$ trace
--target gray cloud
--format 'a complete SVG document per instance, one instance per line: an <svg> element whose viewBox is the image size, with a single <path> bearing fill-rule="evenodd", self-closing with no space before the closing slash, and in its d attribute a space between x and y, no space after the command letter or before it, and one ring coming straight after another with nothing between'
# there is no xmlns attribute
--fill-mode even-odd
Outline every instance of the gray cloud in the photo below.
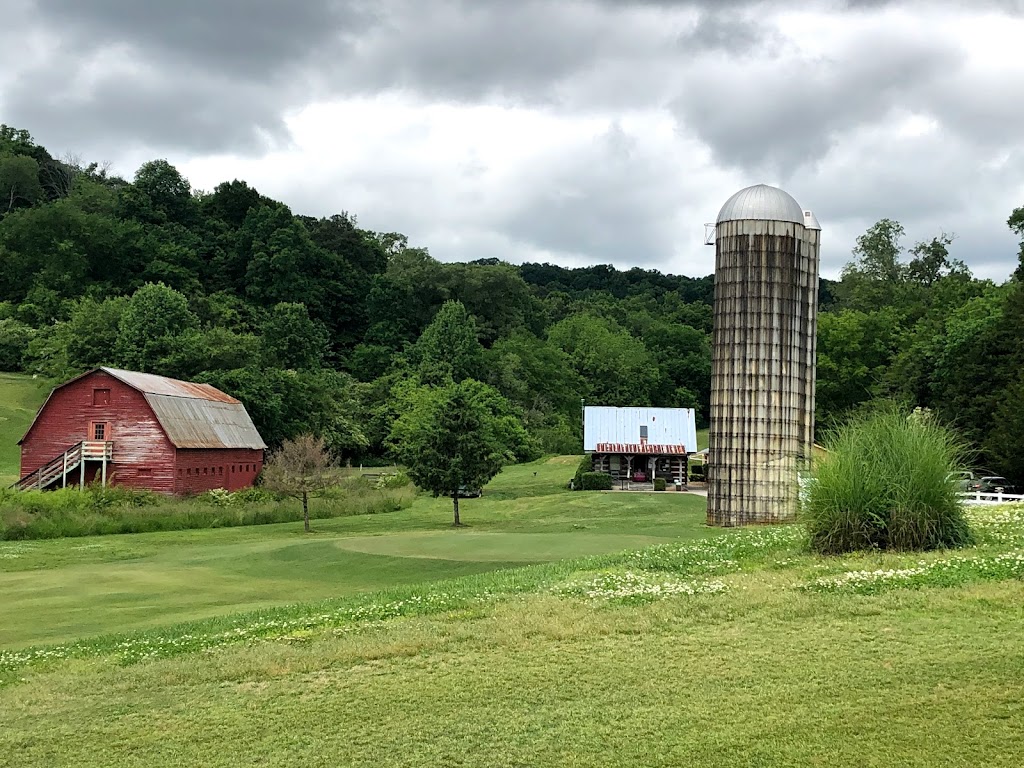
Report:
<svg viewBox="0 0 1024 768"><path fill-rule="evenodd" d="M681 122L693 128L712 149L719 163L751 170L780 173L820 159L842 135L889 117L892 111L914 103L917 91L943 83L949 72L959 67L961 54L953 49L883 33L825 58L789 58L779 61L723 62L712 60L701 61L689 70L673 107Z"/></svg>
<svg viewBox="0 0 1024 768"><path fill-rule="evenodd" d="M588 254L598 262L662 262L670 257L671 227L676 197L668 187L677 179L618 125L589 145L554 160L546 169L527 169L531 176L540 171L541 187L512 207L506 214L503 228L516 240L545 251Z"/></svg>
<svg viewBox="0 0 1024 768"><path fill-rule="evenodd" d="M110 153L125 145L198 152L236 151L258 153L288 140L282 116L286 108L304 105L318 90L311 74L321 53L328 48L342 50L374 23L373 14L360 3L304 2L292 6L271 0L184 0L173 3L153 3L130 0L34 0L35 29L51 43L30 58L0 62L17 73L0 95L4 114L10 122L32 126L43 140L84 152Z"/></svg>
<svg viewBox="0 0 1024 768"><path fill-rule="evenodd" d="M68 37L76 46L103 48L112 45L125 45L137 50L143 59L160 60L168 65L185 64L243 80L276 78L335 39L352 41L374 21L371 13L361 3L306 0L296 3L283 3L276 0L176 0L172 2L143 2L129 0L36 0L36 8L42 19L67 31Z"/></svg>
<svg viewBox="0 0 1024 768"><path fill-rule="evenodd" d="M538 0L519 1L307 0L292 7L274 0L186 0L174 3L141 3L136 0L34 0L38 24L56 37L55 51L38 66L22 67L16 84L3 98L4 113L23 121L58 115L69 98L86 124L104 123L113 142L127 137L158 146L193 147L198 151L237 146L256 152L264 146L258 137L281 137L280 114L317 97L403 91L425 98L472 103L489 100L571 109L626 108L673 101L683 124L696 130L725 161L752 168L767 153L790 163L799 144L819 153L827 149L830 134L851 120L870 119L882 100L893 103L950 65L952 54L919 41L881 40L828 61L781 60L770 66L771 82L758 76L761 60L730 79L730 68L705 52L723 51L745 60L759 52L771 55L782 47L781 37L764 11L782 3L723 0L592 0L573 4ZM764 136L778 136L778 148L749 142L750 123L728 102L741 100L755 111ZM157 95L142 99L147 120L123 114L127 94L143 95L147 90ZM120 61L96 63L98 55L113 48L124 51ZM854 9L890 3L886 1L839 3ZM578 90L577 83L598 76L602 82ZM790 110L799 102L802 119L796 123ZM225 139L203 135L219 128ZM179 126L170 145L168 126Z"/></svg>
<svg viewBox="0 0 1024 768"><path fill-rule="evenodd" d="M784 40L777 30L761 21L734 12L726 13L719 11L704 11L700 15L695 25L679 37L679 46L682 52L689 54L710 51L732 51L741 56L750 56L756 53L775 53L784 47Z"/></svg>
<svg viewBox="0 0 1024 768"><path fill-rule="evenodd" d="M7 107L19 124L44 127L40 132L47 143L77 151L116 152L128 146L203 153L233 150L259 152L271 144L285 142L287 134L282 118L261 86L212 78L184 80L168 79L159 73L152 77L123 72L112 72L95 82L83 85L75 75L59 77L51 73L39 73L10 90Z"/></svg>

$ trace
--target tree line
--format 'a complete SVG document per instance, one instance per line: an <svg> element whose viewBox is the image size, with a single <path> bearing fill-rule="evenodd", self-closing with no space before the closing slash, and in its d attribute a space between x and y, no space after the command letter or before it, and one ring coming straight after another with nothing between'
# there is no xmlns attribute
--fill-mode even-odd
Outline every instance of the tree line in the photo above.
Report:
<svg viewBox="0 0 1024 768"><path fill-rule="evenodd" d="M448 383L476 382L473 398L497 418L506 461L580 450L580 403L695 407L702 422L709 410L713 276L694 278L602 265L573 269L547 264L512 265L485 257L470 263L442 263L400 233L367 231L347 211L321 218L299 215L240 180L225 181L210 191L197 190L165 159L144 163L128 181L97 164L54 158L25 131L0 125L0 370L23 371L59 380L100 364L212 383L243 401L270 446L304 433L320 434L336 455L362 462L394 454L402 418ZM1024 480L1024 462L1011 446L1024 398L1021 370L1024 306L1017 278L1000 285L977 279L949 252L955 241L944 234L904 250L901 225L885 218L862 236L839 282L821 281L817 418L822 426L873 399L890 398L933 409L968 434L986 467ZM1008 224L1024 237L1024 211L1017 209Z"/></svg>

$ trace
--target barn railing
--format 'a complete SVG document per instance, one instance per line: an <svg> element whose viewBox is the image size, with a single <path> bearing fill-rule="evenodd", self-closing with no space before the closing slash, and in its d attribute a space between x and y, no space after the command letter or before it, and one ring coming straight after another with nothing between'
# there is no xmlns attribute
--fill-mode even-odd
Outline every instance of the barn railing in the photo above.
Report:
<svg viewBox="0 0 1024 768"><path fill-rule="evenodd" d="M68 485L68 475L76 469L79 470L78 484L80 489L84 487L85 479L85 461L101 461L101 483L105 486L107 477L107 464L113 461L113 441L83 441L65 450L66 451L38 469L22 478L12 486L20 490L43 489L60 480L63 488Z"/></svg>

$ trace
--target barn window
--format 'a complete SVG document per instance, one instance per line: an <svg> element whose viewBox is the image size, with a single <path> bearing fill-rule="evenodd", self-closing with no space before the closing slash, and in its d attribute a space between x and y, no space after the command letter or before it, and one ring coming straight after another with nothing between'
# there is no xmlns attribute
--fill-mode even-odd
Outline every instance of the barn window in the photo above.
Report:
<svg viewBox="0 0 1024 768"><path fill-rule="evenodd" d="M93 440L101 441L106 439L107 429L105 423L99 422L93 424Z"/></svg>
<svg viewBox="0 0 1024 768"><path fill-rule="evenodd" d="M183 475L183 471L180 467L178 470L178 476L180 477Z"/></svg>
<svg viewBox="0 0 1024 768"><path fill-rule="evenodd" d="M236 465L231 465L231 472L234 473L235 473L236 469Z"/></svg>
<svg viewBox="0 0 1024 768"><path fill-rule="evenodd" d="M138 468L138 475L143 476L152 476L152 468Z"/></svg>
<svg viewBox="0 0 1024 768"><path fill-rule="evenodd" d="M221 465L218 469L218 474L221 476L223 476L224 472L224 467L222 466Z"/></svg>
<svg viewBox="0 0 1024 768"><path fill-rule="evenodd" d="M208 469L209 468L205 467L203 469L203 474L206 475L208 474Z"/></svg>
<svg viewBox="0 0 1024 768"><path fill-rule="evenodd" d="M641 425L639 429L640 429L640 438L643 442L648 439L648 427L645 425Z"/></svg>
<svg viewBox="0 0 1024 768"><path fill-rule="evenodd" d="M104 388L98 388L93 390L93 406L109 405L110 401L110 389Z"/></svg>

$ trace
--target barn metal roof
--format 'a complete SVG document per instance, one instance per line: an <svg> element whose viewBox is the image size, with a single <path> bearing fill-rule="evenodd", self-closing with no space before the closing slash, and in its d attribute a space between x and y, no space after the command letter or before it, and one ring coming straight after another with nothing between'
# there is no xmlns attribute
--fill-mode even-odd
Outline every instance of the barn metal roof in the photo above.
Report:
<svg viewBox="0 0 1024 768"><path fill-rule="evenodd" d="M263 449L267 447L241 402L210 385L182 381L154 375L110 368L100 369L143 393L171 442L178 448L238 448Z"/></svg>
<svg viewBox="0 0 1024 768"><path fill-rule="evenodd" d="M584 451L624 453L653 453L656 447L659 454L678 454L696 451L696 430L694 409L684 408L662 408L586 406L584 410ZM641 426L647 428L646 442L641 438Z"/></svg>
<svg viewBox="0 0 1024 768"><path fill-rule="evenodd" d="M156 375L105 367L100 370L122 381L132 387L146 394L163 395L178 397L191 398L237 404L238 400L222 392L211 385L187 382Z"/></svg>
<svg viewBox="0 0 1024 768"><path fill-rule="evenodd" d="M759 184L741 190L730 197L722 207L717 218L717 223L739 220L765 220L791 222L805 224L804 210L794 198L780 188Z"/></svg>
<svg viewBox="0 0 1024 768"><path fill-rule="evenodd" d="M242 404L237 401L230 403L218 401L145 393L145 397L171 442L178 448L241 448L262 449L266 446Z"/></svg>

